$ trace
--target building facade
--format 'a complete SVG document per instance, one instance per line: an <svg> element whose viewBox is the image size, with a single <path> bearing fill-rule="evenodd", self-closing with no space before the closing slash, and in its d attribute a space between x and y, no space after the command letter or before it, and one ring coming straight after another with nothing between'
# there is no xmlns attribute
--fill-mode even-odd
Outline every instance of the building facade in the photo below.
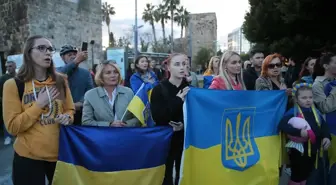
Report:
<svg viewBox="0 0 336 185"><path fill-rule="evenodd" d="M38 0L34 1L22 0L5 0L0 2L0 53L4 59L9 55L18 54L22 53L23 47L26 40L29 36L38 35L44 36L50 40L55 48L59 51L60 47L65 44L70 44L80 48L83 41L89 43L88 51L89 55L87 65L88 67L102 59L102 31L101 0Z"/></svg>
<svg viewBox="0 0 336 185"><path fill-rule="evenodd" d="M242 28L240 26L239 28L235 29L230 33L228 35L228 50L233 51L234 51L240 54L244 53L248 53L251 47L251 43L247 40L242 32Z"/></svg>
<svg viewBox="0 0 336 185"><path fill-rule="evenodd" d="M218 45L217 40L217 21L216 14L214 13L202 13L198 14L190 14L190 19L189 24L185 29L185 39L186 39L188 43L187 45L188 55L192 57L193 62L193 58L197 55L197 53L202 47L213 50L215 54L216 53L217 45Z"/></svg>

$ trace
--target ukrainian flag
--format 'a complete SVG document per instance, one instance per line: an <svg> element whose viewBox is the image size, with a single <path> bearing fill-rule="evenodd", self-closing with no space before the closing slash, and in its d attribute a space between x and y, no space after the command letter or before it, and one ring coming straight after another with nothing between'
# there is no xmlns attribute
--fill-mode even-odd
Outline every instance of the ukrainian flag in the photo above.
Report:
<svg viewBox="0 0 336 185"><path fill-rule="evenodd" d="M330 184L335 184L336 182L336 139L336 111L332 111L334 112L327 113L326 116L326 123L327 123L330 130L332 140L331 145L331 146L328 151L329 161L330 165L330 169L329 176ZM329 96L332 89L335 88L336 84L336 81L329 82L331 83L326 84L324 91L327 97L328 96Z"/></svg>
<svg viewBox="0 0 336 185"><path fill-rule="evenodd" d="M155 125L155 123L153 120L150 109L150 97L152 90L152 85L147 83L143 83L129 104L127 108L127 111L131 112L141 123L144 127L146 126L151 127Z"/></svg>
<svg viewBox="0 0 336 185"><path fill-rule="evenodd" d="M165 169L165 164L170 144L171 137L173 132L172 128L166 127L136 128L118 128L66 126L62 126L60 134L59 157L54 176L53 185L161 185L163 181Z"/></svg>
<svg viewBox="0 0 336 185"><path fill-rule="evenodd" d="M189 92L184 106L185 120L185 142L180 185L278 185L279 181L279 166L281 142L277 127L285 111L287 101L287 97L284 91L234 91L212 90L200 89L192 88Z"/></svg>
<svg viewBox="0 0 336 185"><path fill-rule="evenodd" d="M211 76L204 76L203 79L203 88L208 89L210 86L214 77L215 76L209 75Z"/></svg>

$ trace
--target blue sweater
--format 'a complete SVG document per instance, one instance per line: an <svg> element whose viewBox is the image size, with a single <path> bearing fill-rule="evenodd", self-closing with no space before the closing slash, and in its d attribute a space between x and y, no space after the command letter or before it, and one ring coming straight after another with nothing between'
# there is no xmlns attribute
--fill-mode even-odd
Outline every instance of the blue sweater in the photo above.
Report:
<svg viewBox="0 0 336 185"><path fill-rule="evenodd" d="M147 83L149 82L144 82L142 78L141 79L141 74L137 72L132 75L130 79L130 84L132 91L133 89L133 91L135 95L143 83L147 84L148 85L152 85L152 88L149 89L151 89L155 87L157 84L158 86L159 81L157 77L153 71L149 71L151 76L155 79L154 83L152 84Z"/></svg>
<svg viewBox="0 0 336 185"><path fill-rule="evenodd" d="M84 100L84 96L87 91L93 88L94 88L92 76L88 70L79 67L74 63L68 63L63 66L56 69L58 72L66 74L68 76L68 80L69 86L74 103L81 102L85 101Z"/></svg>

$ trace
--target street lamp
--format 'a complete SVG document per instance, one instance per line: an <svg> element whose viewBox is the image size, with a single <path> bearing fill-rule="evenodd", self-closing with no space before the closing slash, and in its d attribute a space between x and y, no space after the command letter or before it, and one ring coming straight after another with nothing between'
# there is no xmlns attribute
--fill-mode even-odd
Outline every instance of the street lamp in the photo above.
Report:
<svg viewBox="0 0 336 185"><path fill-rule="evenodd" d="M138 20L137 13L137 0L135 0L135 24L133 28L134 30L134 61L136 60L138 52L138 23L137 18Z"/></svg>
<svg viewBox="0 0 336 185"><path fill-rule="evenodd" d="M135 25L133 26L134 38L134 61L137 57L138 53L138 29L142 28L144 25L137 26Z"/></svg>

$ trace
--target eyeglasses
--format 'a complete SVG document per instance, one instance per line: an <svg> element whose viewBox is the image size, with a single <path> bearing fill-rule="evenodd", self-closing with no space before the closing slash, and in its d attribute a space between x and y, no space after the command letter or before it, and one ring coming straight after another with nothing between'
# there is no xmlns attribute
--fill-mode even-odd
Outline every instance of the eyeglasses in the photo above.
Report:
<svg viewBox="0 0 336 185"><path fill-rule="evenodd" d="M269 64L268 67L270 69L274 69L275 67L280 68L282 67L282 64L281 63L278 63L274 64Z"/></svg>
<svg viewBox="0 0 336 185"><path fill-rule="evenodd" d="M101 64L117 64L116 61L112 60L106 60L100 63Z"/></svg>
<svg viewBox="0 0 336 185"><path fill-rule="evenodd" d="M32 49L37 49L41 52L45 52L44 53L48 51L52 53L55 53L56 51L56 49L54 47L50 46L49 47L45 45L38 45L40 46L32 47Z"/></svg>

